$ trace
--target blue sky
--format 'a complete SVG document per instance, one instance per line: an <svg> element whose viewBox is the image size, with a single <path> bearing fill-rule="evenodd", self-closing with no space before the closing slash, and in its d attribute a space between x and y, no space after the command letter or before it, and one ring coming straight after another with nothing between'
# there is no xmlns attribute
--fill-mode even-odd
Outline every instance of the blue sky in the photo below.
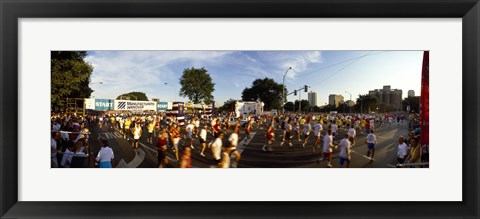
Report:
<svg viewBox="0 0 480 219"><path fill-rule="evenodd" d="M378 89L390 84L393 89L403 89L403 97L407 96L408 90L414 90L416 95L420 95L421 70L423 51L417 51L89 51L86 60L94 66L90 87L94 90L92 98L114 99L120 94L135 91L145 92L149 98L158 98L162 101L188 100L179 96L179 79L184 69L192 67L198 68L205 67L211 76L215 85L214 97L218 105L231 98L241 100L241 93L245 87L250 87L253 81L258 78L271 78L281 84L283 76L287 69L292 66L285 79L285 85L289 92L305 85L311 86L310 90L317 92L318 106L327 103L329 94L339 94L344 96L346 101L351 98L345 91L351 92L353 101L360 94L366 94L369 90ZM297 100L298 96L289 95L288 101ZM307 99L307 94L302 91L302 99Z"/></svg>

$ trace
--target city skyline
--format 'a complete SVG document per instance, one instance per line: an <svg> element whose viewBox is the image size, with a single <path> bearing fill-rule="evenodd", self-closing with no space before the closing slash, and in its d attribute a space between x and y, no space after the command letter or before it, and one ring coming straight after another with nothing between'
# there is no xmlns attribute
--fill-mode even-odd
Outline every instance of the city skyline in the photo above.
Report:
<svg viewBox="0 0 480 219"><path fill-rule="evenodd" d="M87 51L86 61L92 64L94 68L90 85L94 91L90 97L113 99L121 94L133 91L145 92L150 99L158 98L162 101L189 101L177 94L180 88L178 81L184 69L192 67L200 68L205 67L210 74L215 84L215 90L213 94L218 105L231 98L240 100L243 89L251 86L252 81L258 78L271 78L281 85L283 76L288 68L292 67L285 76L285 86L289 92L305 85L310 86L309 91L317 92L317 105L321 106L328 102L328 95L333 94L343 95L347 101L351 92L353 102L361 94L368 94L369 90L375 89L387 85L403 90L402 99L407 97L407 91L412 89L416 93L420 93L421 66L423 51ZM287 101L293 101L298 100L299 96L289 95ZM308 93L302 92L301 99L308 100Z"/></svg>

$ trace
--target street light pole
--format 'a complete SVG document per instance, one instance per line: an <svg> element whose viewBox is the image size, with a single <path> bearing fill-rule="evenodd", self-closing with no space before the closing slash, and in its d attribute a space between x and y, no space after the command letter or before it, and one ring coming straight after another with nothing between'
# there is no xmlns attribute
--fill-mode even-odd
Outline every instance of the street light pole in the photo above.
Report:
<svg viewBox="0 0 480 219"><path fill-rule="evenodd" d="M350 95L350 100L349 104L350 110L350 115L352 112L352 107L351 109L352 99L352 94L350 92L346 91L344 91Z"/></svg>
<svg viewBox="0 0 480 219"><path fill-rule="evenodd" d="M86 100L85 99L87 98L84 98L84 99L83 103L84 101L83 107L83 116L85 120L86 110ZM92 82L89 84L103 84L103 82L99 81L101 82ZM94 96L93 97L94 99Z"/></svg>
<svg viewBox="0 0 480 219"><path fill-rule="evenodd" d="M285 89L285 77L288 72L288 71L292 69L292 67L289 67L286 71L284 75L283 74L282 90L282 113L284 113L285 97L285 93L284 95Z"/></svg>
<svg viewBox="0 0 480 219"><path fill-rule="evenodd" d="M299 92L299 112L301 112L301 92Z"/></svg>

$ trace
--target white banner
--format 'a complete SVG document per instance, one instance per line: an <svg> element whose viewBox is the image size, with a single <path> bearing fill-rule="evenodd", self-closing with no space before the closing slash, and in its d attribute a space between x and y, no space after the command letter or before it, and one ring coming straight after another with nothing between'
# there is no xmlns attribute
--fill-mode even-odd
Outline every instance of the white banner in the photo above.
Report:
<svg viewBox="0 0 480 219"><path fill-rule="evenodd" d="M143 111L150 110L155 111L157 110L156 105L157 103L153 101L141 101L121 100L115 100L114 106L114 110L120 110L139 111Z"/></svg>
<svg viewBox="0 0 480 219"><path fill-rule="evenodd" d="M95 107L95 99L89 98L91 99L85 99L85 105L86 109L93 109L94 111Z"/></svg>

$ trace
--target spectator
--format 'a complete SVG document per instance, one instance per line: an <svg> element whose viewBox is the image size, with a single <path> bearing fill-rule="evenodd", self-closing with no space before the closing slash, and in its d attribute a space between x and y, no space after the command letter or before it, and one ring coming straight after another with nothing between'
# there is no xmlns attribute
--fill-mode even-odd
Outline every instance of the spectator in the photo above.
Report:
<svg viewBox="0 0 480 219"><path fill-rule="evenodd" d="M51 137L51 168L58 168L57 153L57 143L60 139L60 133L58 132L52 132Z"/></svg>
<svg viewBox="0 0 480 219"><path fill-rule="evenodd" d="M109 147L109 143L108 140L105 139L101 141L102 145L102 147L99 152L96 158L96 161L99 162L99 168L110 168L114 167L112 165L114 157L114 155L113 150Z"/></svg>
<svg viewBox="0 0 480 219"><path fill-rule="evenodd" d="M420 161L420 149L421 151L419 144L418 146L418 142L417 138L412 138L410 142L410 152L407 156L405 160L406 160L406 163L411 163L409 164L415 163L419 163Z"/></svg>
<svg viewBox="0 0 480 219"><path fill-rule="evenodd" d="M398 141L399 143L397 150L397 166L399 166L399 164L404 164L406 158L408 154L408 148L404 141L404 137L402 136L401 136Z"/></svg>

